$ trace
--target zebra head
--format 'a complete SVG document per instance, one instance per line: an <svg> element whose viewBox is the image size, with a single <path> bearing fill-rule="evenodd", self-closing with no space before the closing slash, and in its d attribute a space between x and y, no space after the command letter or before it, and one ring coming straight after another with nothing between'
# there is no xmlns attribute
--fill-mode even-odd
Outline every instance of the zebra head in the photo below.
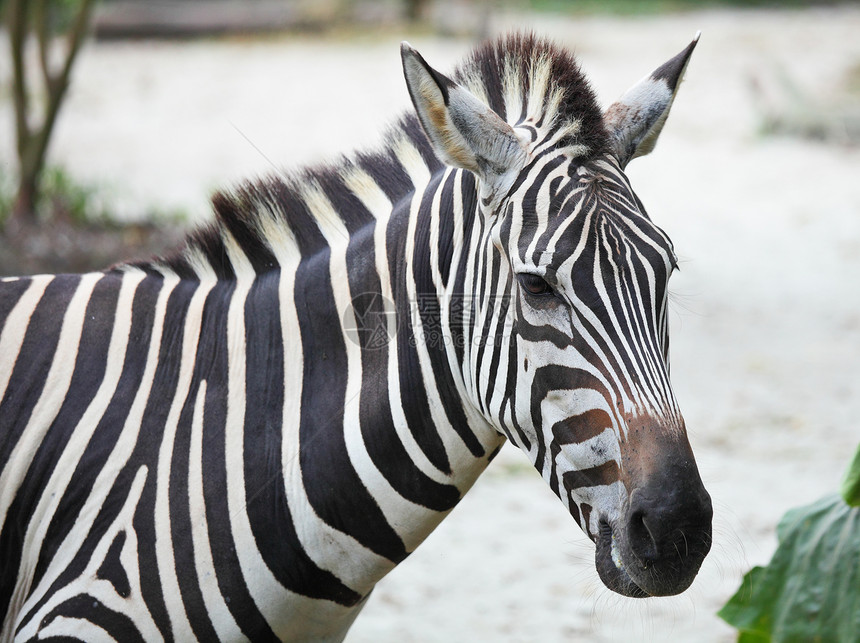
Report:
<svg viewBox="0 0 860 643"><path fill-rule="evenodd" d="M402 53L406 81L418 116L436 154L448 165L468 172L477 200L471 251L463 252L464 292L470 321L460 358L464 385L473 404L491 424L524 451L596 545L596 568L606 587L627 596L672 595L689 587L710 547L712 506L701 480L668 376L667 283L677 263L669 237L649 219L623 172L628 161L653 149L696 41L637 84L602 114L573 56L548 43L529 36L516 36L480 47L452 79L431 68L416 51L404 43Z"/></svg>

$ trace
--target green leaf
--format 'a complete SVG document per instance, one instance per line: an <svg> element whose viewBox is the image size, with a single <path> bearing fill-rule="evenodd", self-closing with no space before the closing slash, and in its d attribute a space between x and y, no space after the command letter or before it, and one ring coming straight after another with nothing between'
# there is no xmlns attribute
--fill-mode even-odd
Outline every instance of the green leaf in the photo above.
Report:
<svg viewBox="0 0 860 643"><path fill-rule="evenodd" d="M745 643L812 641L855 642L860 631L860 508L848 507L840 496L834 494L805 507L794 509L785 514L777 529L779 545L768 567L754 567L744 578L738 591L718 613L720 617L741 631L741 640Z"/></svg>
<svg viewBox="0 0 860 643"><path fill-rule="evenodd" d="M841 487L841 494L847 504L856 507L860 506L860 446L859 444L852 462L846 474Z"/></svg>
<svg viewBox="0 0 860 643"><path fill-rule="evenodd" d="M771 641L770 637L766 635L755 632L740 632L738 639L738 643L770 643Z"/></svg>

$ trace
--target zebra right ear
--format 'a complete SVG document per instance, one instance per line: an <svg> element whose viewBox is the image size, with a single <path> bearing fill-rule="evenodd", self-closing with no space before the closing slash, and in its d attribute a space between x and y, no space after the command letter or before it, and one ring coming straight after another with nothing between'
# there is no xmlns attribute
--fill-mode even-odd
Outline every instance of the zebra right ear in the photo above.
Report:
<svg viewBox="0 0 860 643"><path fill-rule="evenodd" d="M527 155L524 147L513 128L496 113L466 89L429 66L420 54L404 41L400 46L404 73L410 95L421 123L437 155L446 164L471 171L481 179L482 198L487 206L499 195L505 194L526 161Z"/></svg>
<svg viewBox="0 0 860 643"><path fill-rule="evenodd" d="M621 98L607 109L604 115L604 121L611 140L612 151L623 169L631 159L650 153L653 149L660 134L678 90L682 78L687 65L701 33L697 32L692 42L681 52L658 68L649 76L644 78L627 91Z"/></svg>

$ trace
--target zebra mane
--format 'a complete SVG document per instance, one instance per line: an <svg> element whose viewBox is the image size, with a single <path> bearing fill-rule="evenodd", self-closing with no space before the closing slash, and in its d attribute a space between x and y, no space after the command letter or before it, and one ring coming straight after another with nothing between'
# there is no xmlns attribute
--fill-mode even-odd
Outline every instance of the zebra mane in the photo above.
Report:
<svg viewBox="0 0 860 643"><path fill-rule="evenodd" d="M381 217L389 216L392 206L413 193L431 175L442 169L414 113L403 117L386 133L382 147L378 151L354 153L330 164L247 182L232 190L218 191L212 198L215 215L214 222L189 234L183 246L170 256L129 265L158 273L172 272L185 279L233 279L240 271L261 274L315 254L340 238L347 239L359 229ZM572 53L531 34L513 34L480 44L454 72L453 77L511 124L531 128L539 132L538 140L554 139L553 148L563 148L572 156L586 161L606 149L608 139L595 95Z"/></svg>
<svg viewBox="0 0 860 643"><path fill-rule="evenodd" d="M511 125L529 125L541 131L540 139L556 138L556 147L567 147L573 156L591 158L603 151L608 144L602 113L589 83L572 53L532 34L512 34L485 43L477 48L455 72L454 79L482 100Z"/></svg>

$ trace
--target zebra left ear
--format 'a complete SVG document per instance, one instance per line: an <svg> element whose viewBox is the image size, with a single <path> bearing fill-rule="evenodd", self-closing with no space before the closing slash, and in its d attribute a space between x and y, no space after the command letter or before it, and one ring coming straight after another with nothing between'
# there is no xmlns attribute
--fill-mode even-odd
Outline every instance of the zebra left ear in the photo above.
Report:
<svg viewBox="0 0 860 643"><path fill-rule="evenodd" d="M421 123L437 155L446 164L471 171L481 179L482 200L489 206L498 194L504 194L526 162L526 152L514 129L495 112L462 86L430 67L419 53L407 43L402 42L401 51L404 74L410 95Z"/></svg>
<svg viewBox="0 0 860 643"><path fill-rule="evenodd" d="M623 169L632 158L650 153L654 147L668 115L687 65L700 36L701 32L697 32L692 42L681 52L632 87L616 102L607 109L604 115L604 122L611 139L612 151Z"/></svg>

